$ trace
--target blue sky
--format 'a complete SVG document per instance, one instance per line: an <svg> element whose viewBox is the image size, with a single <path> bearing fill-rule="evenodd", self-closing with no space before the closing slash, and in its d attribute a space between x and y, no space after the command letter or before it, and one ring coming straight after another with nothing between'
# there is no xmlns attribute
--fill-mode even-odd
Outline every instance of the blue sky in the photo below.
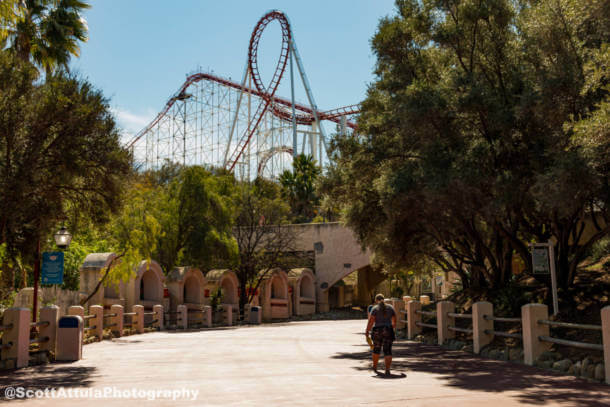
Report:
<svg viewBox="0 0 610 407"><path fill-rule="evenodd" d="M91 0L92 8L84 13L89 27L89 41L81 46L81 56L72 60L71 67L89 80L109 97L119 123L126 133L126 137L144 127L164 105L167 100L182 84L187 74L200 69L240 81L244 71L250 35L256 23L268 10L277 9L284 11L290 19L297 46L319 108L324 110L360 102L365 95L366 87L374 78L372 72L375 60L369 44L380 18L394 13L394 0L311 0L307 1L227 0L223 1L201 0ZM278 58L281 43L279 25L273 22L262 35L259 62L264 79L269 78ZM277 95L290 97L287 75ZM301 86L297 85L297 100L307 100Z"/></svg>

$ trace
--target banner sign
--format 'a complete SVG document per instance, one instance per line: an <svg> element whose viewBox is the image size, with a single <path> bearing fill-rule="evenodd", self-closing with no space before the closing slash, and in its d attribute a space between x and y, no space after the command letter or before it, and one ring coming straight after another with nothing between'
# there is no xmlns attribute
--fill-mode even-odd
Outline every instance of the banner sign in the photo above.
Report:
<svg viewBox="0 0 610 407"><path fill-rule="evenodd" d="M63 284L64 262L64 252L44 252L42 255L41 282L43 284Z"/></svg>

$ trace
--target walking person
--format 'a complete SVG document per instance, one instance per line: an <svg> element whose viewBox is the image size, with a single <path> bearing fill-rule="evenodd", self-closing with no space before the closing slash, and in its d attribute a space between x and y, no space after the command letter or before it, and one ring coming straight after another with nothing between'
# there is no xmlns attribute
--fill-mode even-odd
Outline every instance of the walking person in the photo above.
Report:
<svg viewBox="0 0 610 407"><path fill-rule="evenodd" d="M383 349L385 366L385 374L390 375L392 359L392 344L395 339L396 313L394 309L391 305L385 304L383 294L377 294L375 298L375 306L371 310L366 329L365 335L369 338L369 333L371 334L373 342L373 350L372 355L373 367L374 373L379 373L377 368L381 350Z"/></svg>

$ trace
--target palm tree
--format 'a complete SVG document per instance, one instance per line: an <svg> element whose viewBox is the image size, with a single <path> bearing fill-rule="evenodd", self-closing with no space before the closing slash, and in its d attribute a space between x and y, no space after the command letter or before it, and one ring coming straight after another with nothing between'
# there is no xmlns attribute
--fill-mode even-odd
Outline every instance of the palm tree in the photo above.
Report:
<svg viewBox="0 0 610 407"><path fill-rule="evenodd" d="M19 0L4 0L0 2L0 26L3 27L5 22L10 20L14 14L15 9L18 4Z"/></svg>
<svg viewBox="0 0 610 407"><path fill-rule="evenodd" d="M289 200L293 213L296 217L296 223L311 221L315 214L315 207L318 203L319 199L315 190L315 181L321 170L317 167L316 162L311 155L299 154L293 162L293 172L287 170L280 174L280 183L282 186L282 192L284 197Z"/></svg>
<svg viewBox="0 0 610 407"><path fill-rule="evenodd" d="M71 56L78 56L80 51L79 43L87 40L87 25L80 13L91 6L84 1L78 0L28 0L14 1L10 0L1 10L5 14L0 32L0 41L4 44L22 60L29 61L45 70L48 75L59 67L67 68Z"/></svg>
<svg viewBox="0 0 610 407"><path fill-rule="evenodd" d="M2 0L0 3L0 48L4 48L5 40L8 35L8 28L11 22L15 20L16 16L16 12L18 8L19 0Z"/></svg>

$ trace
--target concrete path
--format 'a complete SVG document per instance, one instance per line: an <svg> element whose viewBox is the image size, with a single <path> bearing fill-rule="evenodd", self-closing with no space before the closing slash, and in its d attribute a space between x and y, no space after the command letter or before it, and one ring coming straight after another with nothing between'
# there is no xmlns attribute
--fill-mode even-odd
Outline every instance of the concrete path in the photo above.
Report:
<svg viewBox="0 0 610 407"><path fill-rule="evenodd" d="M457 351L443 351L437 347L402 341L395 342L395 375L390 378L379 377L371 373L368 348L362 334L366 323L362 321L336 321L302 322L191 332L161 332L138 335L86 345L84 349L84 359L75 363L46 365L0 374L0 400L10 385L13 389L38 390L42 398L14 401L14 405L33 406L98 406L133 405L134 401L149 405L316 406L320 405L337 406L372 405L395 406L506 406L521 405L554 406L610 406L610 387L517 364L482 359ZM49 388L46 399L43 391Z"/></svg>

